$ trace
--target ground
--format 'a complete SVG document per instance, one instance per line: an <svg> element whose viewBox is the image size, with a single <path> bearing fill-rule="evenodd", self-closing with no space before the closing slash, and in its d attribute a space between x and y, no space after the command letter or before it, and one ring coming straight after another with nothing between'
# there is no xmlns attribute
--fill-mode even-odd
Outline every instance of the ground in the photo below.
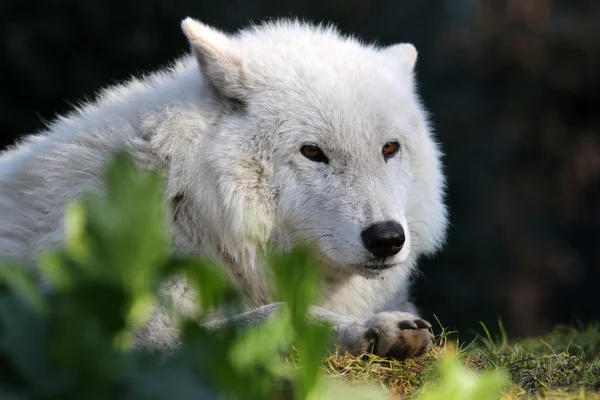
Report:
<svg viewBox="0 0 600 400"><path fill-rule="evenodd" d="M375 382L390 389L396 398L407 398L416 397L424 386L440 384L445 378L440 379L440 374L444 374L438 367L440 360L452 355L467 369L478 373L500 370L506 371L509 381L502 391L502 399L526 399L549 398L574 399L600 399L600 322L587 325L565 326L557 327L553 332L541 337L518 340L509 340L502 334L496 339L487 333L487 329L483 327L483 336L467 345L460 345L452 333L444 330L437 336L434 348L423 357L402 362L386 360L371 356L362 359L346 355L332 356L327 360L325 368L328 374L355 383Z"/></svg>

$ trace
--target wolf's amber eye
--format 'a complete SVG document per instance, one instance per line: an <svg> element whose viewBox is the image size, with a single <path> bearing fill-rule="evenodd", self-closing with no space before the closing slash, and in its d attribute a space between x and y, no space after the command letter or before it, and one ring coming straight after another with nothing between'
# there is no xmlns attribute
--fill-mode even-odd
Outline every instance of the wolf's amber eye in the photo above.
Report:
<svg viewBox="0 0 600 400"><path fill-rule="evenodd" d="M312 161L319 162L328 163L328 159L319 147L315 145L303 145L300 150L301 154L307 158Z"/></svg>
<svg viewBox="0 0 600 400"><path fill-rule="evenodd" d="M399 143L397 142L389 142L384 145L382 149L382 153L384 157L386 160L392 157L399 151L400 147Z"/></svg>

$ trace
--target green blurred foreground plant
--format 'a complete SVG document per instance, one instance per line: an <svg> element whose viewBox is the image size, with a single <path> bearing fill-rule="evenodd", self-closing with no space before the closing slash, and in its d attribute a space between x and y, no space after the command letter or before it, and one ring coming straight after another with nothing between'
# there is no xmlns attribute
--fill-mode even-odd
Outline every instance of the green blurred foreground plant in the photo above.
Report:
<svg viewBox="0 0 600 400"><path fill-rule="evenodd" d="M175 356L167 357L131 350L132 330L144 323L156 302L160 280L183 273L197 286L201 308L211 309L227 302L235 302L236 294L216 267L206 260L173 257L169 250L170 233L158 174L137 171L127 155L119 154L106 173L106 196L90 195L67 207L64 250L46 253L40 257L39 267L53 289L47 297L42 294L32 273L17 265L4 265L1 270L0 313L0 358L2 398L148 398L157 399L222 397L227 398L273 398L286 391L298 398L316 398L322 391L320 366L327 344L327 327L306 324L304 316L314 298L318 275L306 251L297 250L288 254L274 254L272 263L278 297L291 305L286 312L261 327L244 331L226 330L219 335L210 334L195 321L182 318L182 348ZM302 368L284 369L278 354L291 348L293 343Z"/></svg>
<svg viewBox="0 0 600 400"><path fill-rule="evenodd" d="M210 333L195 320L180 315L182 347L174 354L167 356L133 349L132 330L141 326L159 300L159 282L182 273L197 287L199 309L209 310L221 305L236 306L238 296L216 266L207 260L175 257L170 252L170 228L158 173L137 171L128 155L120 153L107 170L105 195L89 195L70 205L66 212L64 249L43 254L38 265L44 279L52 289L46 294L39 287L39 278L26 268L7 262L0 267L0 399L196 399L213 398L236 399L312 399L325 398L364 399L387 398L391 393L369 381L360 387L324 374L328 339L328 327L306 323L305 314L315 297L320 275L308 250L298 248L286 254L273 253L270 259L275 297L287 304L285 312L261 326L241 331L230 327L218 334ZM444 359L432 377L433 381L416 394L427 400L498 398L506 383L503 372L476 375L450 356ZM370 366L355 357L352 362ZM434 360L430 354L422 360ZM421 377L423 370L414 375Z"/></svg>

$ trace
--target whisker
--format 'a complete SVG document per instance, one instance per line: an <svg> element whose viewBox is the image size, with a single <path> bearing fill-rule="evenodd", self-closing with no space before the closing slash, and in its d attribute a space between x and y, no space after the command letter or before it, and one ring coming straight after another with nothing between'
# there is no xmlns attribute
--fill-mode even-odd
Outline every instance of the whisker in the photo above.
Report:
<svg viewBox="0 0 600 400"><path fill-rule="evenodd" d="M326 254L332 250L336 250L338 251L340 250L336 247L338 246L331 246L319 252L319 254L317 257L317 259L319 263L323 261L323 259L328 255Z"/></svg>
<svg viewBox="0 0 600 400"><path fill-rule="evenodd" d="M293 232L297 232L304 231L315 230L327 230L334 231L334 229L332 228L317 227L315 228L310 228L298 229Z"/></svg>
<svg viewBox="0 0 600 400"><path fill-rule="evenodd" d="M311 245L320 239L324 237L333 237L333 235L327 234L326 235L322 235L311 238L313 240L311 240L306 244L309 246Z"/></svg>
<svg viewBox="0 0 600 400"><path fill-rule="evenodd" d="M425 226L425 227L429 227L430 226L426 223L422 221L416 220L415 221L411 221L407 222L408 227L409 226L415 224L421 224Z"/></svg>

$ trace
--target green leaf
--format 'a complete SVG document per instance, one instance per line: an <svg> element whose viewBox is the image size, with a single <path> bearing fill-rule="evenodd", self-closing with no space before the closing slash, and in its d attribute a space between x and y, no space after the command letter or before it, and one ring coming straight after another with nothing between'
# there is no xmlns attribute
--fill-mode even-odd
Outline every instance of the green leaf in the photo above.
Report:
<svg viewBox="0 0 600 400"><path fill-rule="evenodd" d="M168 263L168 270L170 275L184 275L195 288L197 297L197 304L200 310L204 312L212 311L220 307L224 307L228 306L232 307L236 306L239 301L239 297L235 289L230 285L229 281L220 268L214 263L208 260L173 257Z"/></svg>
<svg viewBox="0 0 600 400"><path fill-rule="evenodd" d="M38 287L33 274L27 270L23 265L19 265L13 262L6 261L0 263L0 290L4 285L14 291L23 297L30 305L33 309L40 313L45 311L45 301Z"/></svg>
<svg viewBox="0 0 600 400"><path fill-rule="evenodd" d="M48 362L45 358L45 350L47 334L46 321L40 314L35 312L31 307L31 303L26 302L22 297L16 295L11 291L5 290L0 292L0 357L4 362L0 376L0 382L4 382L6 376L12 376L22 382L36 383L40 386L49 375L50 367Z"/></svg>
<svg viewBox="0 0 600 400"><path fill-rule="evenodd" d="M307 248L301 247L296 247L289 252L283 253L273 253L269 259L269 263L272 269L274 277L273 288L276 294L276 299L287 303L290 309L293 324L298 325L303 323L310 305L314 303L321 278L321 274L311 253Z"/></svg>
<svg viewBox="0 0 600 400"><path fill-rule="evenodd" d="M438 367L439 378L439 382L425 386L419 397L420 400L491 400L500 398L503 391L510 382L509 378L505 371L501 370L492 370L477 374L460 364L455 354L448 352L441 361Z"/></svg>

